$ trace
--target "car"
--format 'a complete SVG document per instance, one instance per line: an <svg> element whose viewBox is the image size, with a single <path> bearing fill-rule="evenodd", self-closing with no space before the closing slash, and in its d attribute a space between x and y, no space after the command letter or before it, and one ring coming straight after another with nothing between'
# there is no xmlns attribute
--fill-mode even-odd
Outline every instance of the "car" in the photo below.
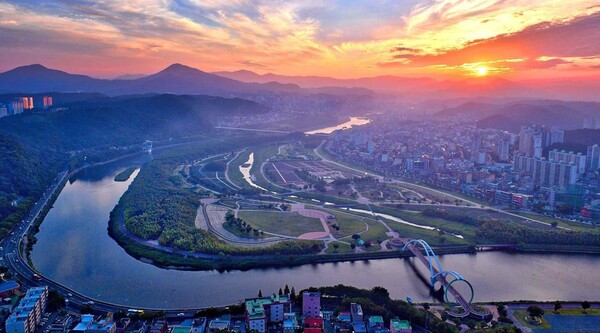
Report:
<svg viewBox="0 0 600 333"><path fill-rule="evenodd" d="M73 297L72 293L70 293L66 294L70 297Z"/></svg>
<svg viewBox="0 0 600 333"><path fill-rule="evenodd" d="M177 317L182 317L186 315L183 313L179 313L178 312Z"/></svg>

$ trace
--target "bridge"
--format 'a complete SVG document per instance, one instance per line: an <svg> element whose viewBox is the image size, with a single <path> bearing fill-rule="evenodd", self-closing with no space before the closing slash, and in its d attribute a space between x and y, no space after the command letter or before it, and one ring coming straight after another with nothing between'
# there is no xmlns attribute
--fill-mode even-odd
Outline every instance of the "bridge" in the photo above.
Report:
<svg viewBox="0 0 600 333"><path fill-rule="evenodd" d="M462 275L455 271L444 271L438 259L438 258L429 244L422 240L408 239L401 239L404 244L403 250L409 249L425 266L429 268L430 274L430 281L432 289L439 282L443 288L444 292L444 300L451 305L459 305L463 311L459 313L451 311L446 312L453 317L465 318L471 315L483 319L489 314L476 311L471 305L474 295L474 290L472 286ZM468 300L460 291L455 288L454 283L464 283L470 290L470 295ZM450 301L449 294L454 298L454 301ZM447 279L451 276L451 280Z"/></svg>

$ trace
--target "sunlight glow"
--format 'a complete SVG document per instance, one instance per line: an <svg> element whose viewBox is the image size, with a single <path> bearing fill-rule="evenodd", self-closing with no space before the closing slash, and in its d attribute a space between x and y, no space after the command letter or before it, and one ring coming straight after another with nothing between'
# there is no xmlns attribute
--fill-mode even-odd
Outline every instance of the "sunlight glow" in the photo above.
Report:
<svg viewBox="0 0 600 333"><path fill-rule="evenodd" d="M476 68L476 75L479 76L486 76L488 73L488 68L483 66L481 67Z"/></svg>

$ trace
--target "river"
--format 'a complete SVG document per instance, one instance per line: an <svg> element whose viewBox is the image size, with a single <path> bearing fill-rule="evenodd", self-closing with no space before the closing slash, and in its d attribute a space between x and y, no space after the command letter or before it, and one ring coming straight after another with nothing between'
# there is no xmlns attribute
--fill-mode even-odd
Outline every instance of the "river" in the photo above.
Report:
<svg viewBox="0 0 600 333"><path fill-rule="evenodd" d="M122 162L86 170L67 184L42 224L31 255L34 266L44 275L90 297L133 307L173 308L213 306L231 304L248 297L255 297L260 289L265 293L275 292L286 284L299 290L306 287L342 284L365 288L380 286L387 288L394 299L410 296L416 301L433 301L427 283L428 275L424 266L413 259L394 259L308 265L290 268L224 272L210 271L193 272L162 269L130 257L107 233L109 214L136 175L137 170L127 182L115 182L113 176L133 164ZM532 299L541 300L600 300L600 282L597 278L600 265L600 256L570 255L516 254L497 252L485 252L472 255L447 255L439 258L445 270L457 270L474 285L476 301L490 301Z"/></svg>
<svg viewBox="0 0 600 333"><path fill-rule="evenodd" d="M309 134L329 134L337 130L346 129L351 127L354 126L364 125L370 123L371 121L370 119L359 117L350 117L350 120L347 121L341 124L333 126L306 132L304 133Z"/></svg>

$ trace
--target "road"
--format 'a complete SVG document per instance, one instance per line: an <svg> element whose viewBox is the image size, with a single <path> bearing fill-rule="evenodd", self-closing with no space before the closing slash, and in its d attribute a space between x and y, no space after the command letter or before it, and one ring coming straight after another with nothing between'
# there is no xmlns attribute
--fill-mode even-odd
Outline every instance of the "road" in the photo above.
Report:
<svg viewBox="0 0 600 333"><path fill-rule="evenodd" d="M547 226L551 226L551 224L531 218L520 215L514 213L508 212L502 209L493 208L455 195L432 188L412 183L402 181L393 179L389 182L396 184L401 184L408 185L430 191L456 199L470 204L476 207L483 206L511 216ZM367 176L370 176L380 181L384 181L384 177L374 173L370 172L366 172L362 170L345 165L332 160L322 155L319 151L327 140L323 140L318 147L314 149L315 154L324 161L328 162L352 171L363 173ZM562 229L569 230L569 228L559 226L556 228ZM468 207L466 206L460 206L463 207Z"/></svg>
<svg viewBox="0 0 600 333"><path fill-rule="evenodd" d="M48 204L52 204L51 198L62 190L62 187L68 177L73 174L66 171L59 173L55 181L46 191L38 202L34 205L25 219L15 226L9 235L0 242L0 260L3 266L7 267L11 273L19 277L22 282L23 287L27 288L39 286L45 286L58 292L68 301L67 308L71 310L77 310L86 305L90 305L95 312L102 313L124 311L126 312L132 307L124 305L105 302L83 295L61 284L39 274L28 264L26 257L26 236L33 225L35 220L39 217ZM195 309L172 309L165 311L166 315L170 317L176 317L182 313L187 317L191 317L196 311L203 308L197 308ZM164 309L152 308L141 308L142 310L151 311L158 311Z"/></svg>

